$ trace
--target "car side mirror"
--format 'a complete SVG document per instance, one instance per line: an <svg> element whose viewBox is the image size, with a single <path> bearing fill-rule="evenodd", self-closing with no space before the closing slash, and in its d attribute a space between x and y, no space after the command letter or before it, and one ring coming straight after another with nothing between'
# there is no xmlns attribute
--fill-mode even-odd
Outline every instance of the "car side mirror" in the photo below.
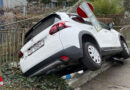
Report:
<svg viewBox="0 0 130 90"><path fill-rule="evenodd" d="M112 29L114 25L114 22L110 23L108 25L110 29Z"/></svg>

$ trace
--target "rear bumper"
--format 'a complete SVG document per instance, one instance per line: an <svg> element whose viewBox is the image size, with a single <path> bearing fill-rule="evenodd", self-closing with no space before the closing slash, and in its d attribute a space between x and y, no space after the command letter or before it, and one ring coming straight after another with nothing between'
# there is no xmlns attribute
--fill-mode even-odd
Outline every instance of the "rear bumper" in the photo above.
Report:
<svg viewBox="0 0 130 90"><path fill-rule="evenodd" d="M82 49L78 48L74 46L73 46L71 47L70 47L61 51L60 51L57 53L49 57L45 60L44 60L30 69L24 73L24 76L33 76L41 74L46 74L50 71L49 70L53 69L57 66L63 64L64 64L64 62L60 60L61 56L67 56L72 60L77 60L83 56L83 54Z"/></svg>

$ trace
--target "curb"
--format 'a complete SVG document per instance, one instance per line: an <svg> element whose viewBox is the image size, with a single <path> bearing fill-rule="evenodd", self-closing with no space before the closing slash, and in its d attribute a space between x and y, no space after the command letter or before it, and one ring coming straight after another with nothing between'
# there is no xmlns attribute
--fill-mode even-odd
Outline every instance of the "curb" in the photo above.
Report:
<svg viewBox="0 0 130 90"><path fill-rule="evenodd" d="M110 68L112 65L112 63L110 62L104 62L104 63L101 68L102 69L100 69L96 71L89 71L89 70L85 72L77 77L71 79L67 81L68 85L76 90L80 90L80 87L86 83L94 78L98 75Z"/></svg>

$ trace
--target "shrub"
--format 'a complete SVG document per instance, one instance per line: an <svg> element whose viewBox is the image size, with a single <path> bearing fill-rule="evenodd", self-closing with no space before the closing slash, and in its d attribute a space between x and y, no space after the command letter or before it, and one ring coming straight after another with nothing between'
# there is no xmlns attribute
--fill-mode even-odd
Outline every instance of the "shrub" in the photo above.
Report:
<svg viewBox="0 0 130 90"><path fill-rule="evenodd" d="M129 11L130 13L130 0L124 0L124 4L125 10Z"/></svg>
<svg viewBox="0 0 130 90"><path fill-rule="evenodd" d="M92 3L94 7L94 12L97 16L98 15L102 16L100 15L105 16L109 14L121 14L124 10L123 6L121 5L118 4L120 3L116 3L120 1L118 0L119 1L116 0L94 0L94 2L92 2Z"/></svg>

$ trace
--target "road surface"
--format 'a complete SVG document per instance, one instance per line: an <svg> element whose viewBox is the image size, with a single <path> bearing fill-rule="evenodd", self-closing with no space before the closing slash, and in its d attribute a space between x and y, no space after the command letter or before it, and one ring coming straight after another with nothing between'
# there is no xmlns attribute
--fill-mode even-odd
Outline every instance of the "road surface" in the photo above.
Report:
<svg viewBox="0 0 130 90"><path fill-rule="evenodd" d="M129 59L125 61L123 65L119 64L116 64L106 71L102 73L89 82L85 84L81 87L81 90L130 90L130 59Z"/></svg>

